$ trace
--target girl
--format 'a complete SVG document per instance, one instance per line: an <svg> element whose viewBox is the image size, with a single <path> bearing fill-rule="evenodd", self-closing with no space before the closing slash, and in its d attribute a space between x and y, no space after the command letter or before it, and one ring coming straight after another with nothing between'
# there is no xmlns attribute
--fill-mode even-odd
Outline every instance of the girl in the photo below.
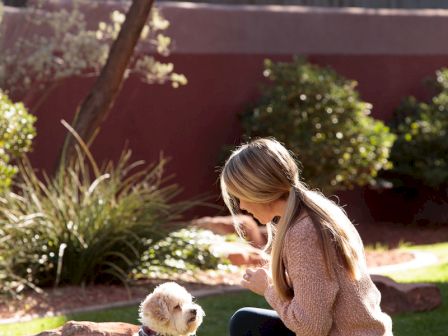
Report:
<svg viewBox="0 0 448 336"><path fill-rule="evenodd" d="M360 236L341 208L318 192L310 190L300 181L298 166L292 153L274 138L261 138L240 146L228 158L220 174L222 196L232 215L244 209L268 227L268 242L265 249L270 252L270 268L248 269L241 282L242 286L264 297L274 310L243 308L237 311L230 320L230 336L285 335L310 336L392 336L392 323L390 317L380 310L380 293L371 280L367 269L363 246ZM236 230L242 235L239 226Z"/></svg>

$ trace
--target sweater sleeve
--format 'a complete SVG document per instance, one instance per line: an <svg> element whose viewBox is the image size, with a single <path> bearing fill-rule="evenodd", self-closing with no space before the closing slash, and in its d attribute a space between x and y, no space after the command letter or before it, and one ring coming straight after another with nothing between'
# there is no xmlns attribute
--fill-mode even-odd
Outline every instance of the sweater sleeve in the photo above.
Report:
<svg viewBox="0 0 448 336"><path fill-rule="evenodd" d="M324 257L319 244L316 230L310 218L306 217L294 225L287 233L285 244L286 269L295 294L291 300L284 300L277 293L273 285L268 286L264 294L267 301L278 314L285 325L299 336L321 336L328 335L332 325L332 310L339 288L335 273L331 280L328 276L324 261Z"/></svg>

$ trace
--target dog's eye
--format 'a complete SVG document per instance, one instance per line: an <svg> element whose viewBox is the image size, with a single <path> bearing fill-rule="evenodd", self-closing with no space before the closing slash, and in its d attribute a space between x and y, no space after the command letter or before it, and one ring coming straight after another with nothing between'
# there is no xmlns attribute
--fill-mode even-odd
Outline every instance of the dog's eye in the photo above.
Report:
<svg viewBox="0 0 448 336"><path fill-rule="evenodd" d="M181 308L179 304L175 306L174 309L176 310L180 310Z"/></svg>

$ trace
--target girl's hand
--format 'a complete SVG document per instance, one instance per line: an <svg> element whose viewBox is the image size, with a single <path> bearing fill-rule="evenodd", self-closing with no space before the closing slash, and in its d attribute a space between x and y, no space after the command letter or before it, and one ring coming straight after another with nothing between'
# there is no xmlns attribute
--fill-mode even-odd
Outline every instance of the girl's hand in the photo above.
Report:
<svg viewBox="0 0 448 336"><path fill-rule="evenodd" d="M264 268L259 268L255 269L247 269L241 281L241 285L246 288L258 294L263 296L266 289L270 283L270 277L267 270Z"/></svg>

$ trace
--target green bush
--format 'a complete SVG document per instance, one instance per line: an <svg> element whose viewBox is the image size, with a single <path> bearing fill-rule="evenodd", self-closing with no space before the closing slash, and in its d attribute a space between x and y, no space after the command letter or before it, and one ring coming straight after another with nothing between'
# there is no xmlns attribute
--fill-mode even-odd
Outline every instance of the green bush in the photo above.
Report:
<svg viewBox="0 0 448 336"><path fill-rule="evenodd" d="M150 247L143 255L142 262L134 272L137 276L142 275L163 273L193 271L198 269L202 270L217 269L221 265L229 264L228 260L220 256L213 253L212 246L219 244L225 241L224 237L214 234L212 231L194 228L183 228L183 229L170 233L167 237Z"/></svg>
<svg viewBox="0 0 448 336"><path fill-rule="evenodd" d="M36 134L34 126L35 117L27 113L26 109L22 103L13 103L0 89L0 191L3 191L10 186L13 177L17 171L17 167L10 162L17 158L31 149L32 141Z"/></svg>
<svg viewBox="0 0 448 336"><path fill-rule="evenodd" d="M395 112L390 124L392 129L397 135L397 139L393 146L390 157L394 167L391 172L396 177L402 176L396 180L395 184L403 184L405 179L412 179L433 188L444 187L448 182L448 160L447 156L448 150L448 68L444 68L436 72L436 80L435 87L439 90L429 103L417 101L414 97L407 97Z"/></svg>
<svg viewBox="0 0 448 336"><path fill-rule="evenodd" d="M395 137L382 122L369 117L371 105L360 100L355 81L343 78L331 69L313 65L300 58L295 58L291 63L275 63L269 60L265 61L264 75L272 84L264 88L260 101L255 107L242 115L241 119L246 138L273 136L282 142L296 154L303 167L302 177L308 185L327 191L351 188L356 185L375 184L377 171L391 167L388 161L389 152Z"/></svg>
<svg viewBox="0 0 448 336"><path fill-rule="evenodd" d="M45 177L41 181L25 158L20 162L18 175L20 179L14 186L14 192L9 192L0 198L0 273L0 278L9 279L9 285L13 282L19 285L18 289L22 289L24 284L40 286L71 284L80 285L121 280L125 282L131 271L140 261L143 251L163 238L170 232L184 225L181 218L184 211L201 202L200 198L174 203L173 198L182 190L175 184L165 185L169 177L163 177L163 171L168 159L162 157L158 163L142 168L143 161L130 163L130 151L125 151L116 165L109 163L100 168L88 152L82 152L78 147L78 156L72 165L62 170L53 178Z"/></svg>

